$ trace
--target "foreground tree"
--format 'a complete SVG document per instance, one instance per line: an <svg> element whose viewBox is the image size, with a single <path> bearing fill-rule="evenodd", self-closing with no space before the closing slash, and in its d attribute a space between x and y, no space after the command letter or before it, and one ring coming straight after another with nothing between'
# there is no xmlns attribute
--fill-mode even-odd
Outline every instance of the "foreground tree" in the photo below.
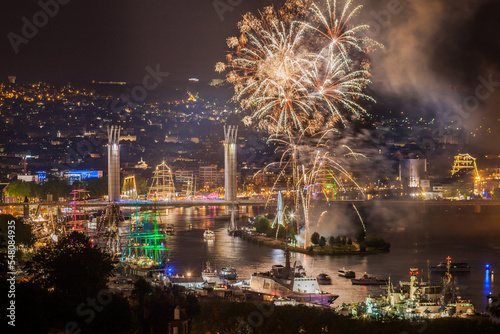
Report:
<svg viewBox="0 0 500 334"><path fill-rule="evenodd" d="M24 223L23 219L17 218L10 214L0 214L0 234L4 235L8 235L9 226L15 226L14 232L15 240L17 246L22 244L29 247L34 243L34 236L32 232L32 228L31 225ZM10 222L14 221L14 223Z"/></svg>
<svg viewBox="0 0 500 334"><path fill-rule="evenodd" d="M96 246L91 243L90 239L81 233L75 232L62 239L54 246L50 245L41 248L26 266L32 282L37 283L44 288L49 289L53 289L57 292L63 293L70 298L82 299L91 296L95 296L100 290L105 288L109 277L113 268L111 257Z"/></svg>

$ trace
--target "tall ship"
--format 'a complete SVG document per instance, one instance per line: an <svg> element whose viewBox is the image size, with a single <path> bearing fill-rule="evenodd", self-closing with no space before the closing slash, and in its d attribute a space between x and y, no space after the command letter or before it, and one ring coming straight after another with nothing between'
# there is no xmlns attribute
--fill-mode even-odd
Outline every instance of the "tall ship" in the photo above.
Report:
<svg viewBox="0 0 500 334"><path fill-rule="evenodd" d="M306 302L315 304L330 305L339 296L327 292L323 292L320 288L317 278L313 277L307 276L304 267L300 261L295 261L293 268L290 264L290 256L287 244L285 250L285 266L281 265L273 265L270 271L261 273L255 273L251 276L250 283L250 288L257 292L273 296L281 297L285 297L296 300L300 302Z"/></svg>
<svg viewBox="0 0 500 334"><path fill-rule="evenodd" d="M167 242L169 235L160 229L158 225L162 225L159 209L155 206L151 211L140 212L137 206L135 217L131 217L127 233L123 234L121 240L123 240L121 261L137 268L149 269L162 268L168 261L171 249L167 247Z"/></svg>
<svg viewBox="0 0 500 334"><path fill-rule="evenodd" d="M95 233L97 228L96 223L92 222L91 214L85 210L85 205L87 202L88 195L88 191L81 189L76 189L71 192L73 199L71 202L72 208L66 212L66 216L63 218L65 225L65 232L68 234L75 231L76 232L84 233L88 236L93 236Z"/></svg>

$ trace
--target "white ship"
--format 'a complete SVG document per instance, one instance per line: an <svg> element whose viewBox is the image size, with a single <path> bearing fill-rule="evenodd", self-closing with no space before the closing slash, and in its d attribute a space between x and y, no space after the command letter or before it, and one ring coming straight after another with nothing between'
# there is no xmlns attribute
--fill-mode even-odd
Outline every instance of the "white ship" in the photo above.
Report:
<svg viewBox="0 0 500 334"><path fill-rule="evenodd" d="M219 279L219 275L217 271L213 269L209 261L207 261L205 267L202 272L202 276L203 280L209 283L221 283L223 282Z"/></svg>
<svg viewBox="0 0 500 334"><path fill-rule="evenodd" d="M286 260L286 265L273 265L271 271L262 273L255 273L251 276L250 283L250 288L257 292L274 296L287 297L300 301L326 305L330 304L339 296L324 292L320 288L316 277L307 277L304 268L300 261L296 261L293 267L290 266L289 250L286 248L285 252Z"/></svg>
<svg viewBox="0 0 500 334"><path fill-rule="evenodd" d="M213 231L209 230L205 230L203 236L205 240L215 240L215 233Z"/></svg>

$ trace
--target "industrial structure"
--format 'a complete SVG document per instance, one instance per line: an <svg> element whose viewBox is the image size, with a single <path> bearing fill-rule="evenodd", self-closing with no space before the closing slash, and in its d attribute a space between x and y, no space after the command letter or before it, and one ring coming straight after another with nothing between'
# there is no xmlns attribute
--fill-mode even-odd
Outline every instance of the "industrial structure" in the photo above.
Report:
<svg viewBox="0 0 500 334"><path fill-rule="evenodd" d="M111 126L107 128L108 136L108 198L110 202L115 202L120 200L120 151L119 147L120 133L120 126Z"/></svg>

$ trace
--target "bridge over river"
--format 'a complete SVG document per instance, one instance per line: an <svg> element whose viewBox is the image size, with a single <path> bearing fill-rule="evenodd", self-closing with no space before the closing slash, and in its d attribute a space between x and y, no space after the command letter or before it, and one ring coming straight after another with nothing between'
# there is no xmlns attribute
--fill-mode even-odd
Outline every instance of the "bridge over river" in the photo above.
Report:
<svg viewBox="0 0 500 334"><path fill-rule="evenodd" d="M375 205L383 207L403 206L410 207L417 207L438 206L445 207L449 206L454 207L474 207L474 212L480 213L482 206L500 206L500 200L430 200L426 201L420 200L358 200L331 200L333 201L318 200L312 202L313 206L318 205L324 205L328 206L335 205L343 205L354 204L362 206L370 206ZM234 201L218 200L204 200L200 199L188 200L137 201L121 201L117 202L123 209L144 208L155 206L158 208L179 207L221 206L234 206L238 207L247 206L276 206L277 202L275 198L267 199L238 199ZM0 203L0 208L7 212L12 211L17 211L28 205L30 209L62 207L62 208L75 206L73 201L66 201L62 202L47 202L25 203ZM79 207L94 208L103 208L111 203L107 201L95 200L77 202Z"/></svg>

